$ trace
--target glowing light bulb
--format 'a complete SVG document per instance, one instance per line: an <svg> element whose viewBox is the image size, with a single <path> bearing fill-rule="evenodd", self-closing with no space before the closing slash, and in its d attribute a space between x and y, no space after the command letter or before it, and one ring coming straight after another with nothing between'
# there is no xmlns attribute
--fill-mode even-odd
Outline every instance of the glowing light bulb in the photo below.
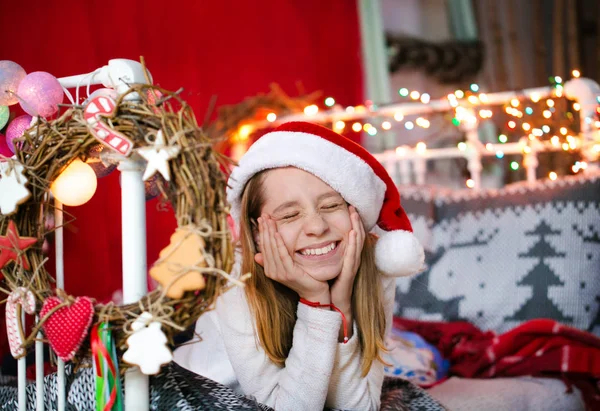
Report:
<svg viewBox="0 0 600 411"><path fill-rule="evenodd" d="M382 129L386 130L390 130L391 128L391 123L388 121L384 121L381 126L382 128Z"/></svg>
<svg viewBox="0 0 600 411"><path fill-rule="evenodd" d="M276 120L277 116L275 113L269 113L266 118L268 122L274 122Z"/></svg>
<svg viewBox="0 0 600 411"><path fill-rule="evenodd" d="M414 100L418 100L420 97L420 93L417 91L412 91L410 94L410 98Z"/></svg>
<svg viewBox="0 0 600 411"><path fill-rule="evenodd" d="M426 104L430 102L430 95L427 93L423 93L420 98L421 102L424 104Z"/></svg>
<svg viewBox="0 0 600 411"><path fill-rule="evenodd" d="M580 111L581 107L579 103L573 103L573 109L576 111Z"/></svg>
<svg viewBox="0 0 600 411"><path fill-rule="evenodd" d="M531 125L528 123L523 123L522 128L524 129L522 130L529 131L531 129Z"/></svg>
<svg viewBox="0 0 600 411"><path fill-rule="evenodd" d="M420 117L416 119L415 122L418 126L424 128L429 128L430 126L430 121L422 117Z"/></svg>
<svg viewBox="0 0 600 411"><path fill-rule="evenodd" d="M558 177L556 172L553 171L549 173L549 176L550 180L554 180L553 181L557 179L557 177Z"/></svg>
<svg viewBox="0 0 600 411"><path fill-rule="evenodd" d="M345 122L340 120L335 123L335 128L338 130L343 130L345 127Z"/></svg>
<svg viewBox="0 0 600 411"><path fill-rule="evenodd" d="M499 142L504 143L506 143L508 139L506 135L504 134L502 134L498 136L498 138Z"/></svg>
<svg viewBox="0 0 600 411"><path fill-rule="evenodd" d="M519 100L517 98L513 98L510 103L513 107L518 107L520 104Z"/></svg>
<svg viewBox="0 0 600 411"><path fill-rule="evenodd" d="M419 142L418 144L417 142L416 149L417 153L421 154L425 153L425 152L427 148L426 144L423 142Z"/></svg>
<svg viewBox="0 0 600 411"><path fill-rule="evenodd" d="M475 187L475 183L474 180L470 179L467 179L465 183L468 188L473 188Z"/></svg>
<svg viewBox="0 0 600 411"><path fill-rule="evenodd" d="M70 163L54 181L51 186L51 191L55 198L63 204L70 206L78 206L84 204L90 200L96 191L97 185L97 178L91 166L78 159Z"/></svg>
<svg viewBox="0 0 600 411"><path fill-rule="evenodd" d="M530 100L531 98L532 102L537 103L541 98L541 96L537 93L532 93L530 96Z"/></svg>
<svg viewBox="0 0 600 411"><path fill-rule="evenodd" d="M353 131L357 132L361 131L362 127L360 123L359 122L355 122L354 124L353 122L352 129Z"/></svg>
<svg viewBox="0 0 600 411"><path fill-rule="evenodd" d="M461 90L456 90L454 93L454 95L458 98L463 98L464 96L464 92Z"/></svg>
<svg viewBox="0 0 600 411"><path fill-rule="evenodd" d="M331 97L327 97L325 100L325 105L329 107L332 107L335 103L335 99Z"/></svg>
<svg viewBox="0 0 600 411"><path fill-rule="evenodd" d="M400 157L404 157L406 154L406 148L404 147L397 147L395 151L397 156Z"/></svg>
<svg viewBox="0 0 600 411"><path fill-rule="evenodd" d="M401 122L404 118L404 115L402 113L398 112L397 111L394 115L394 119L399 122L400 120Z"/></svg>
<svg viewBox="0 0 600 411"><path fill-rule="evenodd" d="M467 147L467 144L464 142L459 142L457 145L458 149L461 151L465 151Z"/></svg>
<svg viewBox="0 0 600 411"><path fill-rule="evenodd" d="M581 74L579 70L575 69L573 70L572 71L572 76L575 78L579 78Z"/></svg>
<svg viewBox="0 0 600 411"><path fill-rule="evenodd" d="M240 140L243 141L247 140L252 132L253 132L253 128L251 125L245 124L247 125L243 125L239 128L238 135Z"/></svg>
<svg viewBox="0 0 600 411"><path fill-rule="evenodd" d="M512 129L514 129L516 126L516 122L514 121L509 121L508 123L508 127Z"/></svg>
<svg viewBox="0 0 600 411"><path fill-rule="evenodd" d="M310 105L304 108L304 111L305 115L310 116L316 115L318 112L318 106L314 105Z"/></svg>
<svg viewBox="0 0 600 411"><path fill-rule="evenodd" d="M410 121L407 121L405 124L405 128L409 130L415 129L414 128L414 123Z"/></svg>
<svg viewBox="0 0 600 411"><path fill-rule="evenodd" d="M547 110L544 110L543 113L543 117L547 119L549 119L552 115L551 111Z"/></svg>
<svg viewBox="0 0 600 411"><path fill-rule="evenodd" d="M550 107L554 107L555 103L552 99L548 99L546 102L549 108Z"/></svg>
<svg viewBox="0 0 600 411"><path fill-rule="evenodd" d="M510 164L511 169L516 171L517 170L519 169L519 163L515 161L512 161Z"/></svg>
<svg viewBox="0 0 600 411"><path fill-rule="evenodd" d="M560 133L564 135L566 135L568 131L566 127L561 127L560 129Z"/></svg>

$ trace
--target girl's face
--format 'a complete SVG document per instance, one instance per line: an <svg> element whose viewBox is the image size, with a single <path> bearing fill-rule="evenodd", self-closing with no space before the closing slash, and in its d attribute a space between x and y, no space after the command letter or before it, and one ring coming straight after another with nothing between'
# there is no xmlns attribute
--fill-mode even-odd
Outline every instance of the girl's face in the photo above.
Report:
<svg viewBox="0 0 600 411"><path fill-rule="evenodd" d="M326 281L336 278L341 271L344 254L348 241L348 235L352 227L348 207L342 196L317 177L309 173L294 167L272 169L266 173L262 182L264 203L261 213L268 215L276 222L277 228L291 257L304 271L319 281Z"/></svg>

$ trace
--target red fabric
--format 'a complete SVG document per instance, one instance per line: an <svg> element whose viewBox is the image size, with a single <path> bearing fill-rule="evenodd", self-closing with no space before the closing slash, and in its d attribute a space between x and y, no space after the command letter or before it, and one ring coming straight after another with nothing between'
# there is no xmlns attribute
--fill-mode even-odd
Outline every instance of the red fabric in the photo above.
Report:
<svg viewBox="0 0 600 411"><path fill-rule="evenodd" d="M382 206L377 224L385 231L402 230L413 232L412 227L407 215L401 205L399 192L397 187L383 165L364 148L355 142L342 136L330 129L319 125L305 122L290 122L276 128L275 131L303 132L318 136L332 143L337 145L360 158L372 168L374 173L386 184L386 190Z"/></svg>
<svg viewBox="0 0 600 411"><path fill-rule="evenodd" d="M499 336L490 331L484 332L466 322L443 323L414 321L397 317L393 319L395 327L417 333L440 350L442 356L450 361L450 374L467 378L482 378L533 375L559 378L580 388L589 409L600 409L600 338L591 334L547 319L531 320Z"/></svg>
<svg viewBox="0 0 600 411"><path fill-rule="evenodd" d="M27 72L46 71L58 77L87 73L106 64L110 58L138 59L143 55L155 82L171 91L184 87L183 96L195 110L199 123L203 122L212 96L217 95L217 106L240 102L246 97L269 91L269 83L278 83L289 95L296 96L300 85L306 93L319 90L344 105L362 103L362 74L358 15L356 1L288 0L263 0L259 3L234 0L195 1L121 0L87 1L66 0L59 2L38 2L14 1L2 9L0 36L3 40L1 59L18 62ZM86 295L105 301L121 286L121 228L119 172L100 180L94 198L84 206L65 209L77 219L65 228L65 256L66 292L75 295ZM176 224L171 211L161 212L155 199L147 204L148 265L156 260L161 249L166 246ZM52 270L54 264L52 260L46 265Z"/></svg>

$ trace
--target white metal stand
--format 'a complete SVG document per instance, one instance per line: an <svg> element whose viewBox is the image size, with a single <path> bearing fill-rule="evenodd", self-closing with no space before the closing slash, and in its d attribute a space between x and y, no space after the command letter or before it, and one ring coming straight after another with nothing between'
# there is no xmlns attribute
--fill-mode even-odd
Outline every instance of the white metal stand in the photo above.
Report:
<svg viewBox="0 0 600 411"><path fill-rule="evenodd" d="M125 304L136 302L147 294L146 229L145 196L144 183L142 179L143 169L140 165L132 160L122 160L119 166L121 174L122 225L123 295ZM132 368L125 373L125 410L129 411L136 410L149 410L149 382L148 377L140 372L138 368Z"/></svg>
<svg viewBox="0 0 600 411"><path fill-rule="evenodd" d="M56 280L57 288L64 290L64 246L63 227L64 221L63 210L63 206L59 201L55 199L55 240ZM57 403L58 411L64 411L66 404L66 391L65 364L61 359L58 359L57 364L57 384L58 392Z"/></svg>

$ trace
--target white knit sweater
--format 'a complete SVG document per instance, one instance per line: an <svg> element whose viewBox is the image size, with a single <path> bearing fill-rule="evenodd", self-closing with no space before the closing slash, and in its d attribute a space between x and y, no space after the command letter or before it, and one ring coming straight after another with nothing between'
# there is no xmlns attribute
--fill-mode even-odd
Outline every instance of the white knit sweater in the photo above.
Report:
<svg viewBox="0 0 600 411"><path fill-rule="evenodd" d="M243 288L235 287L219 298L215 310L205 314L197 321L196 330L203 340L182 346L175 351L175 361L189 370L227 385L244 394L254 396L259 402L267 404L277 410L310 411L322 410L324 406L348 410L379 410L381 389L384 377L383 364L375 360L366 378L361 378L361 355L356 331L346 344L338 343L338 335L341 325L340 313L299 304L297 310L297 320L293 333L293 344L283 368L271 362L259 344L253 328L253 321ZM391 324L395 290L394 278L381 276L384 289L387 332Z"/></svg>

